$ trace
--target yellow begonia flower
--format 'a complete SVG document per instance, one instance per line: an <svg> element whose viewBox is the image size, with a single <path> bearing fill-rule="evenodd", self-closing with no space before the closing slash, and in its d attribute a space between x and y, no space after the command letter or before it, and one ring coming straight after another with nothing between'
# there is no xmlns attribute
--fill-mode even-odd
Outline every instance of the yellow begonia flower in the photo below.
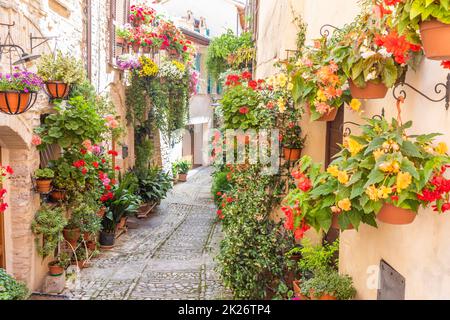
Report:
<svg viewBox="0 0 450 320"><path fill-rule="evenodd" d="M288 79L286 75L282 73L280 74L279 74L277 78L278 84L281 87L285 87L288 81Z"/></svg>
<svg viewBox="0 0 450 320"><path fill-rule="evenodd" d="M348 140L348 150L351 152L352 156L355 156L365 147L356 141L350 138Z"/></svg>
<svg viewBox="0 0 450 320"><path fill-rule="evenodd" d="M369 187L368 187L365 192L369 198L370 200L374 201L378 201L379 199L379 193L377 188L373 185Z"/></svg>
<svg viewBox="0 0 450 320"><path fill-rule="evenodd" d="M338 202L338 207L344 211L350 211L352 209L352 205L350 199L346 198Z"/></svg>
<svg viewBox="0 0 450 320"><path fill-rule="evenodd" d="M357 99L352 99L352 101L350 103L350 108L355 111L360 111L360 110L362 103Z"/></svg>
<svg viewBox="0 0 450 320"><path fill-rule="evenodd" d="M437 147L435 149L436 152L441 155L445 155L448 151L448 147L446 143L442 142L440 143L439 143Z"/></svg>
<svg viewBox="0 0 450 320"><path fill-rule="evenodd" d="M336 177L337 179L339 172L339 168L336 166L331 166L327 169L327 173L328 173L334 177Z"/></svg>
<svg viewBox="0 0 450 320"><path fill-rule="evenodd" d="M291 82L289 82L287 88L288 91L292 91L294 87L294 84Z"/></svg>
<svg viewBox="0 0 450 320"><path fill-rule="evenodd" d="M182 63L178 61L174 60L172 62L180 72L185 72L185 65Z"/></svg>
<svg viewBox="0 0 450 320"><path fill-rule="evenodd" d="M399 175L398 173L396 181L397 189L398 193L399 193L406 189L410 186L412 182L412 178L411 174L407 173L399 172Z"/></svg>
<svg viewBox="0 0 450 320"><path fill-rule="evenodd" d="M387 186L382 186L378 191L378 197L381 199L387 199L392 192L393 192L392 188L386 187Z"/></svg>
<svg viewBox="0 0 450 320"><path fill-rule="evenodd" d="M317 92L317 100L320 102L326 102L328 100L326 95L325 95L324 91L323 91L319 89Z"/></svg>
<svg viewBox="0 0 450 320"><path fill-rule="evenodd" d="M381 164L380 165L379 167L381 171L382 171L385 173L398 173L400 170L400 164L396 161L393 161L389 162L385 162Z"/></svg>
<svg viewBox="0 0 450 320"><path fill-rule="evenodd" d="M341 170L338 174L338 180L341 184L345 184L348 183L349 179L349 177L347 173L348 172L342 171Z"/></svg>
<svg viewBox="0 0 450 320"><path fill-rule="evenodd" d="M283 98L279 98L277 102L277 104L279 108L280 113L284 113L286 110L286 103L284 99Z"/></svg>
<svg viewBox="0 0 450 320"><path fill-rule="evenodd" d="M375 151L374 150L373 155L375 159L375 161L378 161L379 158L385 154L385 152L383 150L379 149Z"/></svg>

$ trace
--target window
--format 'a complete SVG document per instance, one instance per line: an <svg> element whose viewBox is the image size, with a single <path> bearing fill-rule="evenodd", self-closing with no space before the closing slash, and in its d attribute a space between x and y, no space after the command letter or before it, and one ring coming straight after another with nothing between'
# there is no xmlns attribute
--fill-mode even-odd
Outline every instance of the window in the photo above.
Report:
<svg viewBox="0 0 450 320"><path fill-rule="evenodd" d="M118 55L122 54L123 49L121 46L117 45L115 28L124 24L128 22L128 17L130 13L130 0L110 0L110 14L109 25L110 35L109 62L114 65L115 59Z"/></svg>

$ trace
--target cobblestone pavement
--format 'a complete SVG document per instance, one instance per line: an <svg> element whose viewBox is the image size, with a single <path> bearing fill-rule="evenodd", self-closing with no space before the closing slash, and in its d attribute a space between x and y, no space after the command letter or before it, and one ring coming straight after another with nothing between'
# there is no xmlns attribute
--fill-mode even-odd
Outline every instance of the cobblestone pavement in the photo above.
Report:
<svg viewBox="0 0 450 320"><path fill-rule="evenodd" d="M217 253L221 237L220 227L215 222L215 208L210 194L211 168L200 168L191 172L187 183L177 184L168 196L149 218L128 224L134 228L129 228L128 232L117 240L115 248L109 252L104 252L91 262L90 267L80 271L72 289L68 289L63 293L72 299L114 300L118 299L145 300L173 299L202 300L226 299L231 297L221 284L217 274L214 270L215 265L213 258Z"/></svg>

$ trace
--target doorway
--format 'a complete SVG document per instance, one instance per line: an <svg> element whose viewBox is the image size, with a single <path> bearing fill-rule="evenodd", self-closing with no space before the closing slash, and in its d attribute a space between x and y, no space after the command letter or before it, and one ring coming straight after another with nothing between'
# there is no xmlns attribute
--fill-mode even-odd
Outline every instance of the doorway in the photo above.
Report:
<svg viewBox="0 0 450 320"><path fill-rule="evenodd" d="M333 158L336 154L340 152L340 148L339 144L343 143L344 136L343 132L344 116L344 106L342 106L338 112L335 120L327 123L326 144L326 155L325 164L327 168L333 160ZM332 243L339 238L339 230L331 228L324 238L324 241L328 243Z"/></svg>

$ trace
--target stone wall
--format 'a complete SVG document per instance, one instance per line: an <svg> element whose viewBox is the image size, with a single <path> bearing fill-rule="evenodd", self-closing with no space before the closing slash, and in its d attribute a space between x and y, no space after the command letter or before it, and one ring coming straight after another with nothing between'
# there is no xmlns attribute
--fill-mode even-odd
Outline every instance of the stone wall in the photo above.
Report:
<svg viewBox="0 0 450 320"><path fill-rule="evenodd" d="M25 281L32 290L39 290L47 270L48 259L44 260L37 255L33 234L30 229L31 222L40 205L39 196L32 189L31 176L39 166L39 154L31 142L33 128L40 125L40 114L52 112L52 108L45 94L41 92L35 105L29 112L19 116L11 116L0 114L0 140L2 163L11 165L15 171L13 177L5 183L8 193L5 200L11 206L4 214L6 258L6 270L19 279ZM33 54L48 54L56 48L86 61L86 20L83 0L0 0L0 23L15 23L11 30L14 42L24 48L30 54L29 34L36 36L58 36L57 41L51 40L34 50ZM108 29L109 1L92 1L92 82L99 93L109 95L124 123L126 112L124 90L119 72L115 71L109 64L108 53L109 34ZM134 131L128 126L120 145L125 144L129 146L129 157L122 161L120 146L117 164L124 170L134 165ZM0 64L0 72L9 72L9 61L4 54ZM0 27L0 38L3 43L6 33L6 27ZM27 66L30 71L36 71L35 66ZM12 61L18 60L16 55Z"/></svg>

